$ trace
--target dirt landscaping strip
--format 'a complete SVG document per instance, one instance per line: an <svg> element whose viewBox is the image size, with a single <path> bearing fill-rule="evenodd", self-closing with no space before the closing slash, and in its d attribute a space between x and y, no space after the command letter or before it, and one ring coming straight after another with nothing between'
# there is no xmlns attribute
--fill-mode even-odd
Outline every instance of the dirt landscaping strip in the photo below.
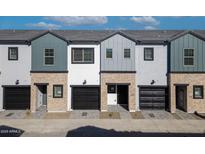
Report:
<svg viewBox="0 0 205 154"><path fill-rule="evenodd" d="M60 112L56 113L46 113L46 116L45 114L44 119L69 119L70 115L70 112L62 113L58 113Z"/></svg>
<svg viewBox="0 0 205 154"><path fill-rule="evenodd" d="M100 115L100 119L120 119L120 113L118 112L101 112Z"/></svg>
<svg viewBox="0 0 205 154"><path fill-rule="evenodd" d="M132 112L130 113L133 119L145 119L141 112L139 111L137 112Z"/></svg>

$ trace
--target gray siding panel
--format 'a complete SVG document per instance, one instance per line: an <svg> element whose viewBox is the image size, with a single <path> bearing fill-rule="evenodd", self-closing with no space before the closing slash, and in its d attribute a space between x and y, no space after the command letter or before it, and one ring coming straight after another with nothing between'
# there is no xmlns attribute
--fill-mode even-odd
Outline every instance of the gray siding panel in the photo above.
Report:
<svg viewBox="0 0 205 154"><path fill-rule="evenodd" d="M102 42L101 43L101 71L135 71L135 42L132 41L118 34L115 35ZM106 59L106 48L112 48L113 52L113 58L111 59ZM125 48L129 48L131 51L131 58L127 59L128 58L124 58L124 50Z"/></svg>
<svg viewBox="0 0 205 154"><path fill-rule="evenodd" d="M53 35L48 33L48 34L45 35L31 42L32 49L32 71L67 71L67 43L64 41L58 38ZM56 63L52 66L45 66L44 63L44 52L45 48L52 48L54 49L55 57L54 63Z"/></svg>
<svg viewBox="0 0 205 154"><path fill-rule="evenodd" d="M205 72L205 51L205 42L194 36L190 34L187 34L171 42L171 54L170 58L171 66L171 72ZM183 58L183 49L186 48L194 48L195 50L195 62L194 60L195 64L194 66L184 66L183 63L184 59Z"/></svg>

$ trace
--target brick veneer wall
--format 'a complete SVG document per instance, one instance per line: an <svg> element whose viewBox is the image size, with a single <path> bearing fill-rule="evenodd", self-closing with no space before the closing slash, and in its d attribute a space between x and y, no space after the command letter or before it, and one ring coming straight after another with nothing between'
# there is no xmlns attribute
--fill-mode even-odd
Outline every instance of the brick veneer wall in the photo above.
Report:
<svg viewBox="0 0 205 154"><path fill-rule="evenodd" d="M67 83L68 73L31 73L31 111L34 112L36 111L37 105L37 86L33 84L36 83L48 83L47 90L47 111L67 111L67 101L68 101L67 97L68 91L67 93L68 88L67 87ZM63 98L53 98L53 85L55 85L56 84L62 84L63 86Z"/></svg>
<svg viewBox="0 0 205 154"><path fill-rule="evenodd" d="M136 79L136 74L134 73L101 73L101 111L107 111L107 87L106 83L129 83L129 97L128 108L130 112L132 112L136 111Z"/></svg>
<svg viewBox="0 0 205 154"><path fill-rule="evenodd" d="M204 113L205 112L205 97L204 98L204 99L193 99L193 85L203 85L205 89L205 72L204 74L200 73L172 73L170 74L169 75L169 80L168 78L169 83L170 93L170 110L173 114L176 110L176 86L173 84L189 84L187 87L187 98L186 111L190 113L192 113L196 111L200 113ZM205 90L203 91L205 92ZM204 97L205 95L204 93Z"/></svg>

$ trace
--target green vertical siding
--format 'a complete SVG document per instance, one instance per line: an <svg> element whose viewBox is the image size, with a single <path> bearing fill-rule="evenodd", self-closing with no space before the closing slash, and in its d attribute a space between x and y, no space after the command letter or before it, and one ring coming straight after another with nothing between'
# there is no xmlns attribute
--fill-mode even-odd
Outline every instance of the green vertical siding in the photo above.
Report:
<svg viewBox="0 0 205 154"><path fill-rule="evenodd" d="M173 72L205 72L205 42L202 40L190 34L187 34L171 42L170 61L171 65L170 63L171 68L170 71ZM193 48L194 50L194 66L184 66L183 61L183 49L186 48Z"/></svg>
<svg viewBox="0 0 205 154"><path fill-rule="evenodd" d="M67 71L67 42L64 41L49 33L45 35L44 35L41 37L33 41L32 40L31 46L32 44L32 71ZM45 66L44 63L44 51L46 48L50 48L54 49L55 56L54 65L52 66Z"/></svg>

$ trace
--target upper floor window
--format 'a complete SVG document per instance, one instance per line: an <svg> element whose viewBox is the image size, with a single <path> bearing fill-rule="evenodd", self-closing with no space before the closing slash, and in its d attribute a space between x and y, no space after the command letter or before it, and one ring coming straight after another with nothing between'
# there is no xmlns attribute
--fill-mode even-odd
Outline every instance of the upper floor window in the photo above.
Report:
<svg viewBox="0 0 205 154"><path fill-rule="evenodd" d="M9 47L8 50L8 60L18 60L18 48L16 47Z"/></svg>
<svg viewBox="0 0 205 154"><path fill-rule="evenodd" d="M45 49L44 56L44 64L47 65L54 65L54 55L55 57L54 53L54 49Z"/></svg>
<svg viewBox="0 0 205 154"><path fill-rule="evenodd" d="M130 58L131 57L130 53L130 49L124 49L124 58Z"/></svg>
<svg viewBox="0 0 205 154"><path fill-rule="evenodd" d="M90 64L94 63L94 48L72 48L72 63L75 64L75 63L80 64L88 64L92 63Z"/></svg>
<svg viewBox="0 0 205 154"><path fill-rule="evenodd" d="M193 66L194 64L194 49L184 49L184 65L187 66Z"/></svg>
<svg viewBox="0 0 205 154"><path fill-rule="evenodd" d="M144 48L144 60L147 61L153 61L154 59L154 48Z"/></svg>
<svg viewBox="0 0 205 154"><path fill-rule="evenodd" d="M111 48L107 48L106 51L106 58L112 58L112 49Z"/></svg>

